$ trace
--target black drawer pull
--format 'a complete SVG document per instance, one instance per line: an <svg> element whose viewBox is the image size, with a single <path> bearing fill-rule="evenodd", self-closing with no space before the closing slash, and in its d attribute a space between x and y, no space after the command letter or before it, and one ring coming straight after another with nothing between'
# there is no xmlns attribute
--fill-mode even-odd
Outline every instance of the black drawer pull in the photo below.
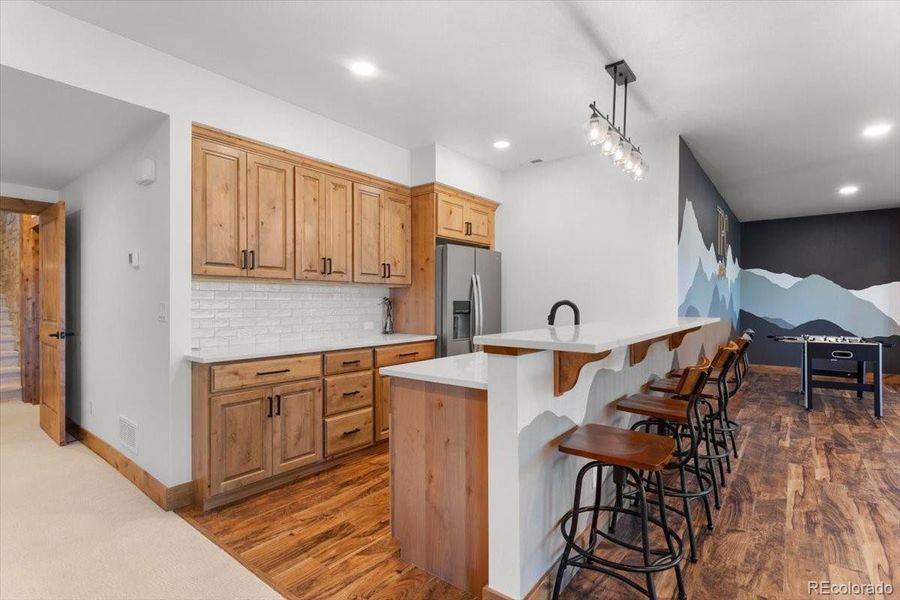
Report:
<svg viewBox="0 0 900 600"><path fill-rule="evenodd" d="M417 351L413 352L401 353L398 356L402 358L414 356L418 355L420 353Z"/></svg>
<svg viewBox="0 0 900 600"><path fill-rule="evenodd" d="M355 434L361 431L361 429L359 428L354 428L354 429L347 431L343 432L341 436L347 436Z"/></svg>
<svg viewBox="0 0 900 600"><path fill-rule="evenodd" d="M837 359L844 359L848 360L853 358L853 353L849 351L841 350L836 350L831 353L832 358Z"/></svg>
<svg viewBox="0 0 900 600"><path fill-rule="evenodd" d="M360 390L354 390L356 391L342 393L344 397L349 397L354 396L360 394Z"/></svg>
<svg viewBox="0 0 900 600"><path fill-rule="evenodd" d="M342 362L342 366L355 365L359 364L361 362L358 358L357 360L343 361Z"/></svg>
<svg viewBox="0 0 900 600"><path fill-rule="evenodd" d="M256 376L264 376L277 374L281 374L290 372L290 369L287 368L285 369L270 371L258 372L257 371Z"/></svg>

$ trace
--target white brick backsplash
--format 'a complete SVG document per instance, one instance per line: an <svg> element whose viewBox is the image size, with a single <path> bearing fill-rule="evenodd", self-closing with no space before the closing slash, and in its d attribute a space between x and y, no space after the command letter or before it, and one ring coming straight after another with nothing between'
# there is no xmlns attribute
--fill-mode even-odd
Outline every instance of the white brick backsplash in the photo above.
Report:
<svg viewBox="0 0 900 600"><path fill-rule="evenodd" d="M192 284L192 348L221 347L235 344L315 341L327 337L352 338L372 331L364 331L365 322L374 322L374 331L380 331L382 320L381 299L389 294L387 286L352 284L323 284L307 282L290 282L271 284L194 280Z"/></svg>

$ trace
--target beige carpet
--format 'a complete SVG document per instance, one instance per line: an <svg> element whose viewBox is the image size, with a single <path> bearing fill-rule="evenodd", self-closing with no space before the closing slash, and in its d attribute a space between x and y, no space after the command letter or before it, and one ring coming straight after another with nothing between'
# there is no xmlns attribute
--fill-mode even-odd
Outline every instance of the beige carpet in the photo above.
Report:
<svg viewBox="0 0 900 600"><path fill-rule="evenodd" d="M57 448L39 429L37 407L17 402L0 403L0 597L4 600L166 600L171 599L248 600L277 599L281 596L175 514L162 511L114 469L78 442Z"/></svg>

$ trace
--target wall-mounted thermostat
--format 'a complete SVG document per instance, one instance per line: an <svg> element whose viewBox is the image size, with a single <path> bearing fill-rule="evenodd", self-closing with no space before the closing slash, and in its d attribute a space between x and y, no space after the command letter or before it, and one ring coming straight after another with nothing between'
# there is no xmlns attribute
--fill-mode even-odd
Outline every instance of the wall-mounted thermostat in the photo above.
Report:
<svg viewBox="0 0 900 600"><path fill-rule="evenodd" d="M136 249L128 253L128 265L137 270L140 266L139 252Z"/></svg>
<svg viewBox="0 0 900 600"><path fill-rule="evenodd" d="M141 159L137 164L136 183L139 185L147 186L154 182L156 178L156 167L154 159Z"/></svg>

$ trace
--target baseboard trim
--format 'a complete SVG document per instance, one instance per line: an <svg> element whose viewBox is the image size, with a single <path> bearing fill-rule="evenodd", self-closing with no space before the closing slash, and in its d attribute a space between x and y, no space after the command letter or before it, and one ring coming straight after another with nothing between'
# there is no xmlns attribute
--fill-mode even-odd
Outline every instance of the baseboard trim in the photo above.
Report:
<svg viewBox="0 0 900 600"><path fill-rule="evenodd" d="M799 377L800 373L800 368L791 366L774 365L751 363L750 372L758 372L774 374L790 375ZM900 374L894 374L884 373L882 377L883 383L894 385L900 384ZM867 379L870 383L873 379L873 375L870 371L867 375Z"/></svg>
<svg viewBox="0 0 900 600"><path fill-rule="evenodd" d="M188 505L193 502L193 482L188 482L172 487L167 487L130 459L105 441L77 424L72 423L70 430L79 441L112 466L162 509L168 511Z"/></svg>

